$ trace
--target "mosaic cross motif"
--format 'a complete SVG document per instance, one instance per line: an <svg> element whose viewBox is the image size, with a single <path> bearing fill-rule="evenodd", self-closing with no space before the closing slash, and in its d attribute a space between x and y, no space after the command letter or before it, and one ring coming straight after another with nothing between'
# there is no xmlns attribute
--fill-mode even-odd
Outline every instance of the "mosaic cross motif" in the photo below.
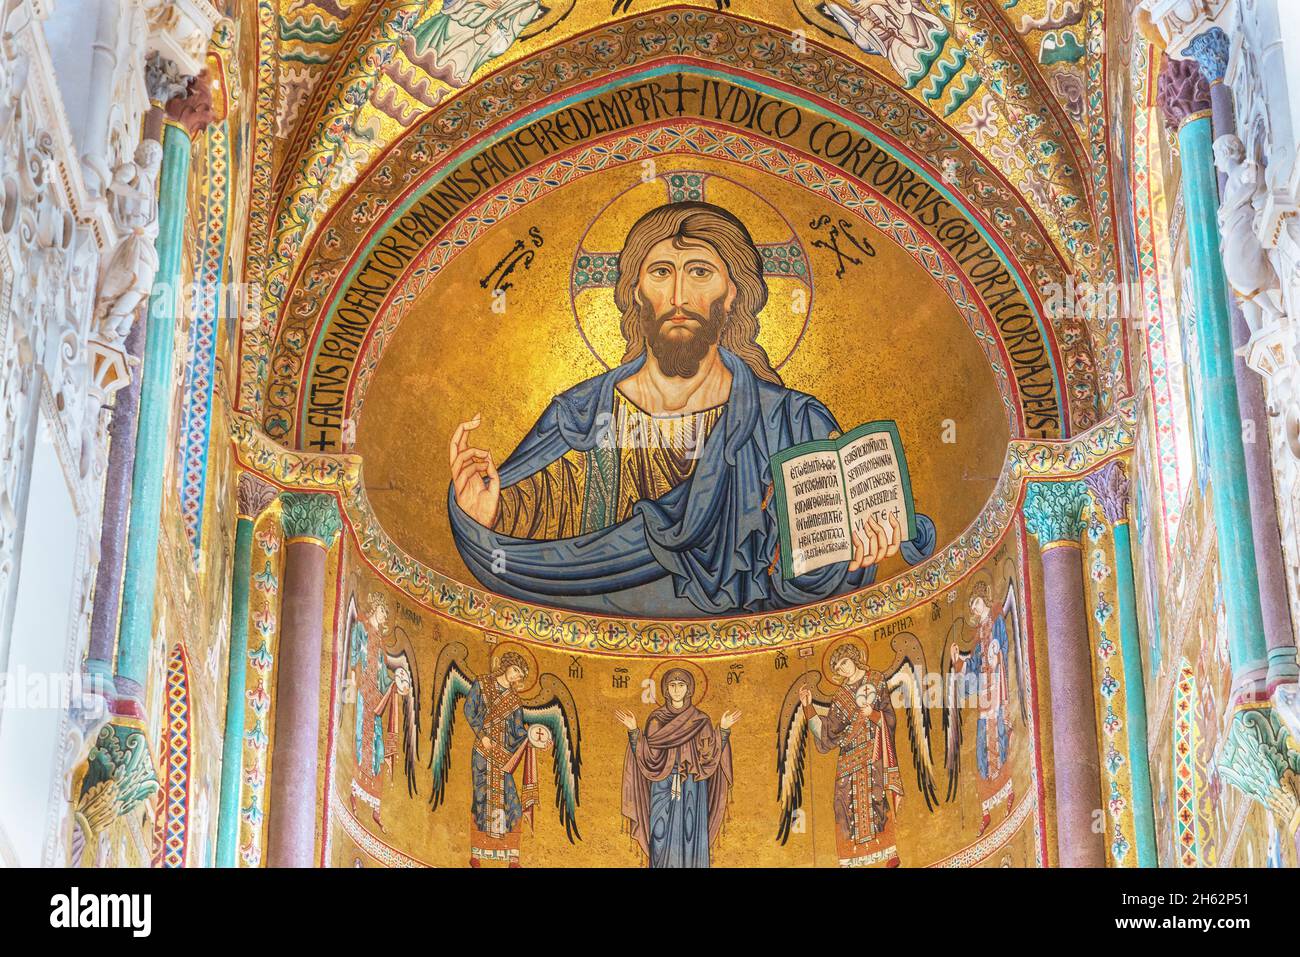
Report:
<svg viewBox="0 0 1300 957"><path fill-rule="evenodd" d="M812 290L808 253L792 229L789 237L778 242L756 243L763 259L763 271L767 278L789 278L800 282ZM586 290L597 288L613 288L618 280L618 251L584 249L580 249L575 259L571 279L571 292L574 296ZM660 176L667 193L667 202L708 202L708 187L712 174L695 171L677 171Z"/></svg>

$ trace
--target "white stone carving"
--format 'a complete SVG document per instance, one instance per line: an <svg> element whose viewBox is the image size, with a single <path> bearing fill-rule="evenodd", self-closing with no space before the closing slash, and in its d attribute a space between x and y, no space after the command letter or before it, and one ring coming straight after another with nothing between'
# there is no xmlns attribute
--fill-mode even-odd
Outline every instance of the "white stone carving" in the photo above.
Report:
<svg viewBox="0 0 1300 957"><path fill-rule="evenodd" d="M1252 335L1243 352L1248 364L1267 377L1278 376L1280 380L1289 376L1292 355L1287 348L1288 331L1279 278L1269 255L1260 242L1256 228L1267 192L1260 166L1247 154L1244 144L1235 134L1227 134L1214 141L1215 166L1227 177L1219 210L1223 262L1228 281L1239 303Z"/></svg>
<svg viewBox="0 0 1300 957"><path fill-rule="evenodd" d="M1167 48L1177 56L1194 37L1213 26L1223 26L1223 21L1230 10L1233 0L1141 0L1139 7L1146 10L1165 41Z"/></svg>
<svg viewBox="0 0 1300 957"><path fill-rule="evenodd" d="M158 265L155 243L158 231L157 182L162 156L162 146L157 140L145 139L138 144L133 158L120 164L114 171L109 189L111 214L121 237L105 266L101 280L91 342L97 359L93 384L102 399L130 381L122 347L132 325L150 294Z"/></svg>
<svg viewBox="0 0 1300 957"><path fill-rule="evenodd" d="M32 0L0 0L0 671L11 667L11 633L25 538L40 532L42 516L29 513L29 482L37 443L53 443L76 517L76 544L67 557L74 584L68 632L48 636L62 648L68 673L76 673L88 639L106 458L109 387L129 380L105 378L104 349L121 349L127 331L148 294L155 270L156 190L161 149L155 141L141 145L142 121L148 106L144 66L148 49L183 48L195 74L200 70L214 12L204 1L177 5L137 0L108 0L86 26L79 83L59 76L59 67L77 62L68 44L80 28L75 1L55 7ZM93 727L75 701L51 747L58 755L49 793L59 795L46 822L0 821L0 830L44 825L44 863L65 863L68 774L84 756L84 729ZM69 112L64 92L84 89L91 73L106 82ZM147 23L168 34L166 41L150 38Z"/></svg>

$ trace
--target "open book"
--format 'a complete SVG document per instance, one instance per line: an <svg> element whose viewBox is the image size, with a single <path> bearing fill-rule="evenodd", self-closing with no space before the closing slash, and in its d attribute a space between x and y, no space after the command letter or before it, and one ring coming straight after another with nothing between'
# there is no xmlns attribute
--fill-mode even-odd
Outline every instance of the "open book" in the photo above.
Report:
<svg viewBox="0 0 1300 957"><path fill-rule="evenodd" d="M888 530L890 517L895 515L906 540L916 536L916 522L910 481L896 422L885 420L866 423L837 438L807 442L779 452L770 460L780 533L782 575L789 579L837 562L849 561L853 554L852 528L864 527L872 517Z"/></svg>

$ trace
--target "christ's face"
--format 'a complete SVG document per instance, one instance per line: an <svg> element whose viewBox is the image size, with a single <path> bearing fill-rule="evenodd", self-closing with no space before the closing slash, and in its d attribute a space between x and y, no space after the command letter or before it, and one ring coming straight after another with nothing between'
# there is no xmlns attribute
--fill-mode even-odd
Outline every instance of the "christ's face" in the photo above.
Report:
<svg viewBox="0 0 1300 957"><path fill-rule="evenodd" d="M722 324L736 297L736 290L720 257L710 246L700 243L686 243L680 249L670 237L653 246L642 264L637 285L637 299L650 348L665 374L690 378L698 371L700 362L711 346L718 341Z"/></svg>

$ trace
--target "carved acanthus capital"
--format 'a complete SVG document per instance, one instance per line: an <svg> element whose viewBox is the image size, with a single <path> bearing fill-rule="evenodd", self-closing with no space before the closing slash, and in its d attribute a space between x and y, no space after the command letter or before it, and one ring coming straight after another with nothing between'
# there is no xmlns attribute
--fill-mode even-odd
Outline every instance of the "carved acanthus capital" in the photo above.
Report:
<svg viewBox="0 0 1300 957"><path fill-rule="evenodd" d="M1037 481L1028 483L1023 509L1027 530L1037 538L1041 547L1067 542L1079 542L1085 527L1083 515L1090 501L1086 485L1080 481L1061 481L1047 482Z"/></svg>
<svg viewBox="0 0 1300 957"><path fill-rule="evenodd" d="M256 475L248 472L244 472L239 475L237 490L237 509L239 517L255 521L274 501L279 490Z"/></svg>
<svg viewBox="0 0 1300 957"><path fill-rule="evenodd" d="M150 52L146 58L145 75L146 90L151 103L160 107L165 105L172 99L186 94L191 76L185 75L175 61L167 58L156 50Z"/></svg>
<svg viewBox="0 0 1300 957"><path fill-rule="evenodd" d="M334 496L326 493L310 493L286 492L281 496L282 508L281 518L286 538L290 540L299 539L311 540L328 549L333 543L342 526L337 502Z"/></svg>
<svg viewBox="0 0 1300 957"><path fill-rule="evenodd" d="M212 89L206 69L190 79L185 93L168 101L166 105L166 111L168 118L180 124L186 129L190 136L194 137L215 120L215 114L212 98Z"/></svg>
<svg viewBox="0 0 1300 957"><path fill-rule="evenodd" d="M1176 133L1187 120L1208 112L1211 107L1210 85L1205 79L1199 64L1194 60L1177 60L1165 57L1158 77L1157 102L1163 114L1167 128Z"/></svg>
<svg viewBox="0 0 1300 957"><path fill-rule="evenodd" d="M1117 461L1112 461L1084 478L1085 484L1096 500L1107 520L1110 524L1115 525L1128 520L1128 505L1130 497L1130 482L1121 463Z"/></svg>
<svg viewBox="0 0 1300 957"><path fill-rule="evenodd" d="M1234 715L1217 761L1220 776L1226 781L1285 820L1291 820L1300 808L1300 753L1295 748L1276 710L1270 706L1240 708Z"/></svg>
<svg viewBox="0 0 1300 957"><path fill-rule="evenodd" d="M1192 58L1199 66L1203 76L1210 85L1224 80L1227 69L1231 45L1228 35L1222 28L1215 26L1195 36L1182 51L1182 56Z"/></svg>
<svg viewBox="0 0 1300 957"><path fill-rule="evenodd" d="M153 767L146 731L140 723L129 719L116 719L101 728L89 753L76 795L75 820L82 833L80 841L73 842L76 846L85 847L117 819L131 813L159 789L160 783Z"/></svg>

